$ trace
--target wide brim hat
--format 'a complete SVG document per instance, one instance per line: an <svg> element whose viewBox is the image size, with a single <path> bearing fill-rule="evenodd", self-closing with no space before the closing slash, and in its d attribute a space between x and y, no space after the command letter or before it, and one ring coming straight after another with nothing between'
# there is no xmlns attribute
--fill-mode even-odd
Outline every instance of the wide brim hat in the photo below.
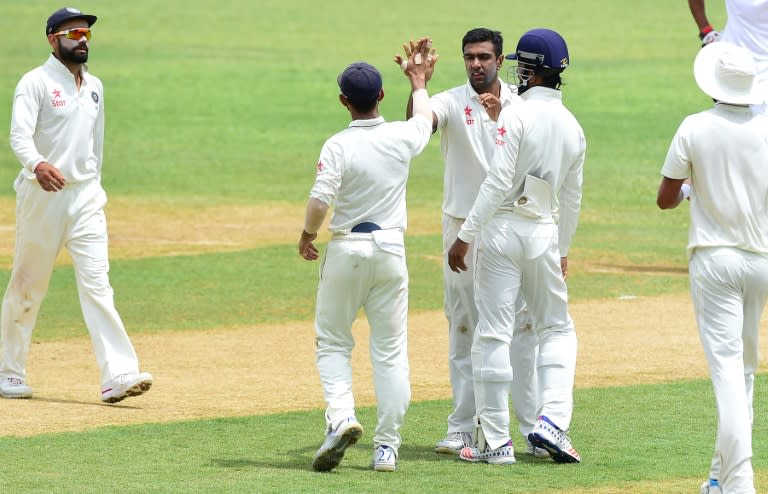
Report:
<svg viewBox="0 0 768 494"><path fill-rule="evenodd" d="M703 47L696 56L694 63L694 76L697 84L703 92L719 102L742 105L759 104L765 102L765 94L758 84L756 64L750 52L745 48L726 42L721 41L711 43Z"/></svg>

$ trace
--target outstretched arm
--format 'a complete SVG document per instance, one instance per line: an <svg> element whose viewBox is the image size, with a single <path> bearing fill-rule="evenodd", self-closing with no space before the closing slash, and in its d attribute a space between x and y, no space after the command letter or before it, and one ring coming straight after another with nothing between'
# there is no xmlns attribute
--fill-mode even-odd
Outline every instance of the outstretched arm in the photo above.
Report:
<svg viewBox="0 0 768 494"><path fill-rule="evenodd" d="M412 47L407 61L403 61L402 64L405 73L411 83L412 92L409 101L412 113L421 115L428 120L433 120L433 115L429 101L428 94L426 90L427 82L431 77L439 56L435 54L429 37L424 37L417 41Z"/></svg>
<svg viewBox="0 0 768 494"><path fill-rule="evenodd" d="M402 44L405 56L395 55L393 60L408 76L409 60L413 58L409 65L414 65L417 60L421 62L427 61L425 76L425 88L427 83L431 78L434 72L434 67L439 57L434 48L432 48L431 39L427 38L421 38L427 40L426 55L422 52L415 56L421 40L415 42L412 40L408 43ZM409 97L406 108L406 119L410 119L414 115L413 102L413 92ZM437 128L437 116L432 112L432 131L435 132Z"/></svg>

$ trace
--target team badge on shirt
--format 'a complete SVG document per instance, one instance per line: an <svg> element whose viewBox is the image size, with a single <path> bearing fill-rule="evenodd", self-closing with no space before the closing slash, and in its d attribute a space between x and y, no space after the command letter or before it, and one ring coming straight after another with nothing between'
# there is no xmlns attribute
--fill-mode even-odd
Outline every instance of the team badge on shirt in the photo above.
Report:
<svg viewBox="0 0 768 494"><path fill-rule="evenodd" d="M505 144L504 137L507 131L504 127L501 127L497 128L497 136L495 140L496 144L502 146Z"/></svg>
<svg viewBox="0 0 768 494"><path fill-rule="evenodd" d="M318 172L321 172L323 169L325 165L320 161L319 161L316 166Z"/></svg>
<svg viewBox="0 0 768 494"><path fill-rule="evenodd" d="M474 119L472 117L472 109L467 105L464 110L465 116L465 120L467 125L471 125L474 123Z"/></svg>
<svg viewBox="0 0 768 494"><path fill-rule="evenodd" d="M99 101L99 96L94 90L91 94L92 100L96 103L100 102Z"/></svg>
<svg viewBox="0 0 768 494"><path fill-rule="evenodd" d="M61 90L59 89L54 89L52 92L53 98L51 102L53 107L61 107L65 106L66 102L66 100L62 99L61 96Z"/></svg>

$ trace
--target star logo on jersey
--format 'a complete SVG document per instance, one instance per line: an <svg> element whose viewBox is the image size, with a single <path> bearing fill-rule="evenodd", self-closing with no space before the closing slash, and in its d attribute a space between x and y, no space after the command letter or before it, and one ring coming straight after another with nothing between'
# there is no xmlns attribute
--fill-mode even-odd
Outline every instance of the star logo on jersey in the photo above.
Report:
<svg viewBox="0 0 768 494"><path fill-rule="evenodd" d="M497 136L495 140L495 144L502 146L505 144L504 137L507 132L505 128L503 127L498 127L497 130Z"/></svg>
<svg viewBox="0 0 768 494"><path fill-rule="evenodd" d="M321 162L319 161L316 166L318 172L320 172L324 169L325 165Z"/></svg>
<svg viewBox="0 0 768 494"><path fill-rule="evenodd" d="M467 125L471 125L474 123L474 119L472 117L472 110L468 105L464 108L465 120Z"/></svg>
<svg viewBox="0 0 768 494"><path fill-rule="evenodd" d="M65 100L61 99L61 90L57 89L52 90L53 98L51 102L53 107L61 107L65 106L66 102Z"/></svg>

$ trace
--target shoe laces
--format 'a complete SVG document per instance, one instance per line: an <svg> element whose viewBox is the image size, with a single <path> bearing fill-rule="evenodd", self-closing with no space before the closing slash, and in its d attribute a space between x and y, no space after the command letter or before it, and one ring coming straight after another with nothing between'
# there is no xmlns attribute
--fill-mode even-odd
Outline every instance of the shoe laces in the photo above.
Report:
<svg viewBox="0 0 768 494"><path fill-rule="evenodd" d="M473 441L472 440L472 434L468 432L452 432L447 434L447 440L454 440L459 441L465 446L471 446Z"/></svg>
<svg viewBox="0 0 768 494"><path fill-rule="evenodd" d="M570 440L566 432L561 429L551 421L548 417L544 416L540 416L537 426L547 429L565 448L563 449L568 449L572 447Z"/></svg>

